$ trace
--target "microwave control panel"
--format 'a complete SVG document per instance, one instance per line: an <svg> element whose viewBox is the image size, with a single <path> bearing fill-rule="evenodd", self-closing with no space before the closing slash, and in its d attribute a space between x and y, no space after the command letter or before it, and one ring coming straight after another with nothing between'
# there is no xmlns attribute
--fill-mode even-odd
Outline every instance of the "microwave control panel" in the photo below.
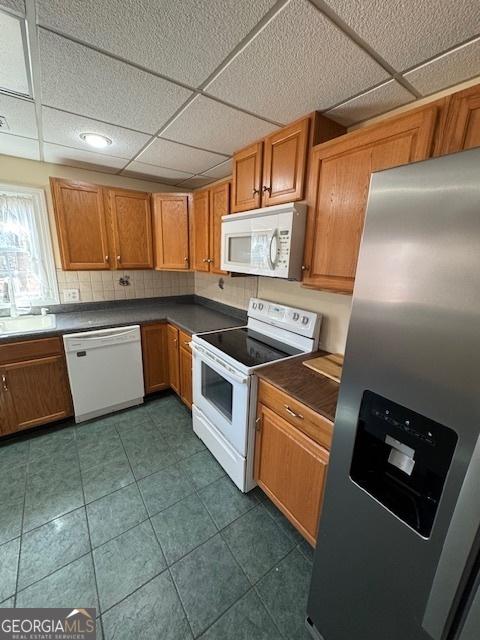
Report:
<svg viewBox="0 0 480 640"><path fill-rule="evenodd" d="M288 269L289 258L290 248L290 229L280 229L278 233L278 240L277 263L277 267Z"/></svg>

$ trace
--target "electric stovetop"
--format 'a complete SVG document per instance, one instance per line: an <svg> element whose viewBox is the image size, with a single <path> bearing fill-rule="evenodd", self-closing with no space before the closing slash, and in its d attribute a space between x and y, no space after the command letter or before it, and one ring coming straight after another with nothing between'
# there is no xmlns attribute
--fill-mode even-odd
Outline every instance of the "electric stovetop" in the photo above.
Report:
<svg viewBox="0 0 480 640"><path fill-rule="evenodd" d="M221 331L200 335L201 339L215 347L238 362L248 367L251 367L264 364L290 356L302 353L302 351L298 349L285 344L246 327L236 329Z"/></svg>

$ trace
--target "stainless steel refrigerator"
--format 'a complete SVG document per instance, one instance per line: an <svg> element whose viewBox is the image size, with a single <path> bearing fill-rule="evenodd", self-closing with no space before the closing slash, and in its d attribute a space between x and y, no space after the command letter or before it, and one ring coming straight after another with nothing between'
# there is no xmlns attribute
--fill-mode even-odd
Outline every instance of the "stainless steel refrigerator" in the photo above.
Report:
<svg viewBox="0 0 480 640"><path fill-rule="evenodd" d="M480 640L480 148L377 173L372 177L359 261L323 511L320 524L307 612L307 625L314 637L331 640Z"/></svg>

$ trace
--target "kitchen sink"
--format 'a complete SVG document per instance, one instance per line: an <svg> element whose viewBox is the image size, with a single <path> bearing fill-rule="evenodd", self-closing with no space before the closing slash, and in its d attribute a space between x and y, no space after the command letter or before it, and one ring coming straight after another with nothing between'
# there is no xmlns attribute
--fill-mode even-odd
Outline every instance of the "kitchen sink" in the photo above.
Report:
<svg viewBox="0 0 480 640"><path fill-rule="evenodd" d="M15 318L6 317L4 318L0 318L0 335L46 330L55 328L56 324L56 318L54 314L49 314L45 315L26 315Z"/></svg>

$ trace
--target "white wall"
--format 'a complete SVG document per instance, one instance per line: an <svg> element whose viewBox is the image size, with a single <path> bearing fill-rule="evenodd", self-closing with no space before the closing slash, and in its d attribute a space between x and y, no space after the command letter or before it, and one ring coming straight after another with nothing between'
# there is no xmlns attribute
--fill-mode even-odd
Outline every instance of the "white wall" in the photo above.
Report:
<svg viewBox="0 0 480 640"><path fill-rule="evenodd" d="M323 317L320 344L321 348L336 353L344 353L346 338L350 316L351 296L312 290L303 287L298 283L273 278L239 277L220 276L206 273L195 273L195 294L239 308L246 309L250 298L256 296L269 300L321 313ZM223 290L218 284L222 280Z"/></svg>

